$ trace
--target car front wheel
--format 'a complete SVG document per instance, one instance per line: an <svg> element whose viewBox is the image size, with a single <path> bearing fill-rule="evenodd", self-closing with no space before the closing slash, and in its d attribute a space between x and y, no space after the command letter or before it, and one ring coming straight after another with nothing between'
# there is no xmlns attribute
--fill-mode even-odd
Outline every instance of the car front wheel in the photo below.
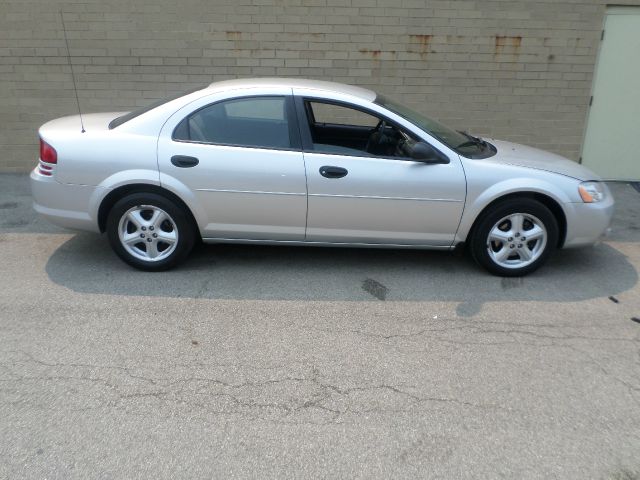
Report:
<svg viewBox="0 0 640 480"><path fill-rule="evenodd" d="M471 249L474 259L482 266L495 275L511 277L525 275L535 270L545 262L557 245L559 232L558 224L552 212L543 204L533 199L523 198L499 203L490 208L479 220L472 236Z"/></svg>
<svg viewBox="0 0 640 480"><path fill-rule="evenodd" d="M127 263L139 269L150 271L159 271L171 268L187 257L195 242L194 229L186 213L172 202L163 196L151 193L135 193L121 199L112 208L107 219L107 233L111 246L119 257Z"/></svg>

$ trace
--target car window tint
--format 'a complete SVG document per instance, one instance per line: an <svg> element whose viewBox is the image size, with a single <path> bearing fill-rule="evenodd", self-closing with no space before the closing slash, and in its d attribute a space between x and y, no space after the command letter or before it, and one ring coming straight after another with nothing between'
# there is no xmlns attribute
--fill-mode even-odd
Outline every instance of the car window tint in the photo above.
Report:
<svg viewBox="0 0 640 480"><path fill-rule="evenodd" d="M222 101L201 109L186 118L174 131L174 139L181 140L188 140L206 143L268 148L291 148L290 132L286 114L285 97L252 97Z"/></svg>
<svg viewBox="0 0 640 480"><path fill-rule="evenodd" d="M343 125L370 127L375 127L379 121L377 117L358 110L335 104L315 102L309 102L316 123Z"/></svg>
<svg viewBox="0 0 640 480"><path fill-rule="evenodd" d="M246 118L285 121L284 98L254 98L250 100L236 100L223 103L226 111L227 117L240 118Z"/></svg>

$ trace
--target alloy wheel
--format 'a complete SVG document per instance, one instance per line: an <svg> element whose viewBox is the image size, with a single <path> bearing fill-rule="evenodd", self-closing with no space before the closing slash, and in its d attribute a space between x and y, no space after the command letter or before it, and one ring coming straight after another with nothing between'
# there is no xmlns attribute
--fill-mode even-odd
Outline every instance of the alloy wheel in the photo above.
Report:
<svg viewBox="0 0 640 480"><path fill-rule="evenodd" d="M548 237L547 230L543 222L533 215L525 213L514 213L500 219L490 230L487 239L487 247L490 258L499 266L511 269L523 268L535 262L544 252Z"/></svg>
<svg viewBox="0 0 640 480"><path fill-rule="evenodd" d="M139 205L131 208L124 213L120 219L118 227L118 234L121 244L128 253L139 259L149 262L156 262L167 258L176 248L179 237L178 230L174 221L169 214L162 209L152 205Z"/></svg>

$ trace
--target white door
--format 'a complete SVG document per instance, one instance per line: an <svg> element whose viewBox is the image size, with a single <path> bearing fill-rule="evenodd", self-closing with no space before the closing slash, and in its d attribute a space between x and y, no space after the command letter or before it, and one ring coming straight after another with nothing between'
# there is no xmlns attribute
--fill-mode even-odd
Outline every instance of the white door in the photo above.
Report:
<svg viewBox="0 0 640 480"><path fill-rule="evenodd" d="M595 73L592 104L590 108L582 156L582 163L606 179L615 180L640 180L640 80L640 7L609 7L607 11L603 37Z"/></svg>

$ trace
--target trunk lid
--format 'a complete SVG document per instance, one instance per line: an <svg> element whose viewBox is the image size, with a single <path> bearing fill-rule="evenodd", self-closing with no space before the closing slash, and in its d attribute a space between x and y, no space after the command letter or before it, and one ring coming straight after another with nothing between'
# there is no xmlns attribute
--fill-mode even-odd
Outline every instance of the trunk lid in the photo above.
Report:
<svg viewBox="0 0 640 480"><path fill-rule="evenodd" d="M40 127L40 131L41 135L49 135L59 133L67 133L74 132L81 133L81 123L79 115L72 115L51 120ZM93 132L103 130L107 130L110 122L115 118L127 112L105 112L101 113L91 113L82 115L82 119L84 126L86 132Z"/></svg>

